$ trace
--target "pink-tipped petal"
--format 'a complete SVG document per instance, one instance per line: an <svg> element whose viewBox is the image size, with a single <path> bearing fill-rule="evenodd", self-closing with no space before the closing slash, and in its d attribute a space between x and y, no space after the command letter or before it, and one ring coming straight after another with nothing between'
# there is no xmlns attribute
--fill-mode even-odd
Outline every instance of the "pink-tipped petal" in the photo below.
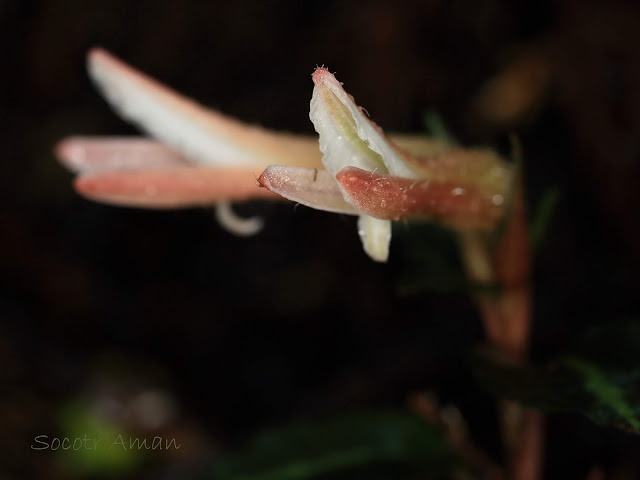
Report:
<svg viewBox="0 0 640 480"><path fill-rule="evenodd" d="M325 170L273 165L266 168L258 180L261 186L289 200L317 209L337 213L341 213L354 215L359 213L355 208L345 201L341 192L333 176Z"/></svg>
<svg viewBox="0 0 640 480"><path fill-rule="evenodd" d="M314 138L270 131L254 126L248 125L204 107L129 66L104 50L97 48L88 53L88 69L92 78L115 110L150 134L166 143L195 162L212 165L253 165L263 168L270 164L300 165L310 167L321 167L317 142Z"/></svg>
<svg viewBox="0 0 640 480"><path fill-rule="evenodd" d="M235 201L257 198L277 199L277 196L264 189L259 188L255 181L254 170L249 168L183 167L175 167L163 169L132 171L118 171L78 176L74 184L78 193L95 201L114 205L147 208L185 208L210 205L222 200Z"/></svg>
<svg viewBox="0 0 640 480"><path fill-rule="evenodd" d="M64 138L55 146L55 152L60 162L70 170L77 173L94 173L107 171L141 169L149 169L189 165L188 160L165 145L159 142L144 138L108 137L86 137L78 136Z"/></svg>
<svg viewBox="0 0 640 480"><path fill-rule="evenodd" d="M393 220L412 218L422 218L433 219L457 228L489 229L494 227L503 214L503 203L502 198L487 196L472 185L463 185L431 180L415 180L373 173L354 167L347 167L339 172L336 179L347 201L362 212L377 218Z"/></svg>

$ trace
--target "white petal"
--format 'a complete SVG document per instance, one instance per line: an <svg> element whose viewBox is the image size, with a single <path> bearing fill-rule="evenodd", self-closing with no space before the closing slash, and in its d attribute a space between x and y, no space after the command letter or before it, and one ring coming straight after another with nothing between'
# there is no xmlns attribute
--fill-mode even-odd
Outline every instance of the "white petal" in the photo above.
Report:
<svg viewBox="0 0 640 480"><path fill-rule="evenodd" d="M362 242L365 252L374 260L378 262L386 262L388 258L391 235L391 221L378 219L367 215L360 215L358 222L358 232Z"/></svg>
<svg viewBox="0 0 640 480"><path fill-rule="evenodd" d="M416 172L409 167L386 139L379 128L365 116L360 107L358 107L351 96L346 93L341 84L326 68L318 68L313 72L314 89L310 107L310 118L320 136L320 150L324 153L323 160L326 169L335 176L342 168L353 166L367 170L390 174L407 178L418 178Z"/></svg>
<svg viewBox="0 0 640 480"><path fill-rule="evenodd" d="M93 49L88 56L88 69L91 77L115 110L128 120L132 121L145 131L167 144L197 163L214 165L245 164L265 167L270 164L301 165L313 167L319 166L319 154L316 142L312 138L268 131L258 127L248 125L204 107L172 90L120 61L102 49Z"/></svg>
<svg viewBox="0 0 640 480"><path fill-rule="evenodd" d="M350 112L328 88L322 84L314 87L312 99L310 103L310 118L319 136L319 144L320 150L323 154L322 161L326 169L334 176L345 166L355 166L369 171L378 170L386 174L387 170L379 154L370 149L363 140L358 136L357 125Z"/></svg>

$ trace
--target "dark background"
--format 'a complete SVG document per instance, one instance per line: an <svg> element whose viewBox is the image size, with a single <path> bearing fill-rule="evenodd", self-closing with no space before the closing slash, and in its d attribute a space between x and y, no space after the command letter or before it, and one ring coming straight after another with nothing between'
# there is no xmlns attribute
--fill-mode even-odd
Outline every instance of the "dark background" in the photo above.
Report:
<svg viewBox="0 0 640 480"><path fill-rule="evenodd" d="M81 199L71 190L71 176L56 161L51 150L57 140L69 134L135 134L135 130L117 118L91 86L84 69L84 55L91 46L101 46L180 91L237 118L274 128L312 134L308 113L314 65L326 63L376 122L389 131L422 132L424 112L434 108L463 142L505 146L508 133L518 133L524 148L527 197L534 207L548 187L557 187L561 197L548 235L536 258L536 306L532 356L541 361L563 350L586 325L636 317L640 259L640 189L640 8L631 2L396 1L392 2L276 2L48 1L0 1L0 437L1 478L65 478L53 455L28 449L35 434L60 434L60 409L80 399L90 404L110 399L121 405L141 391L160 390L174 402L174 420L165 428L191 445L176 458L165 458L129 475L144 479L201 474L217 448L234 448L260 428L366 407L402 406L411 391L439 391L441 402L459 405L477 444L501 460L493 399L472 381L467 352L484 339L478 317L464 291L397 294L395 260L404 258L395 241L389 266L374 264L363 254L352 219L282 204L251 204L237 208L244 214L262 213L268 220L263 232L250 239L235 238L217 225L209 209L163 212L112 208ZM637 474L640 442L630 434L599 428L577 415L550 415L547 436L547 478L584 478L593 465ZM487 98L482 86L519 60L526 67L530 59L544 80L525 89L532 97L515 117L501 120L474 105L509 103L509 97Z"/></svg>

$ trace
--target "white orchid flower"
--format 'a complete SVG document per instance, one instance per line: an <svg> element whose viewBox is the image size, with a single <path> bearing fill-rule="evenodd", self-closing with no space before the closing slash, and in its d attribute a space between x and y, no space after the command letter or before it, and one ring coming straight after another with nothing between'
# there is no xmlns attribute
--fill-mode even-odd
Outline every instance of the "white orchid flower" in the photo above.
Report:
<svg viewBox="0 0 640 480"><path fill-rule="evenodd" d="M101 49L93 49L88 56L88 69L91 77L115 111L156 139L99 137L70 137L59 142L56 151L63 164L80 175L75 181L75 189L85 197L108 204L147 208L180 208L216 204L219 221L241 236L256 233L261 227L261 219L238 219L229 208L229 202L258 198L275 199L274 192L288 199L322 210L359 216L358 227L365 250L375 261L387 261L392 220L415 218L433 219L460 229L486 230L492 228L504 212L505 197L509 192L512 168L491 151L465 150L421 136L384 135L381 129L369 120L328 70L320 67L313 73L314 87L310 116L320 136L320 144L314 137L275 132L246 124L204 107L137 71ZM264 170L258 182L267 189L256 186L256 174Z"/></svg>
<svg viewBox="0 0 640 480"><path fill-rule="evenodd" d="M320 149L323 153L322 161L326 170L322 176L305 168L269 166L258 180L262 185L288 199L317 208L359 215L358 229L365 250L374 261L387 261L391 234L391 220L414 218L433 219L463 230L481 230L493 228L503 213L503 207L513 179L513 169L492 151L459 149L445 143L432 142L412 151L401 148L395 138L387 139L380 128L370 120L337 80L326 68L317 68L312 76L315 85L311 102L310 117L320 137ZM324 206L319 204L315 189L322 191ZM329 180L335 177L336 185Z"/></svg>

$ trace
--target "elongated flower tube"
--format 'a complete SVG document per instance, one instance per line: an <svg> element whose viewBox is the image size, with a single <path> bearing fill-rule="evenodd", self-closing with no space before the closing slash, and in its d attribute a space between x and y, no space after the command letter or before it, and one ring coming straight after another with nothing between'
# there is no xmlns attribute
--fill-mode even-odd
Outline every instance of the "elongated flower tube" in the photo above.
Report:
<svg viewBox="0 0 640 480"><path fill-rule="evenodd" d="M87 56L87 68L91 78L116 112L162 142L164 145L141 140L75 137L68 138L57 144L56 153L63 163L80 174L75 183L76 191L89 198L109 204L151 208L175 208L218 204L217 218L231 230L240 235L252 234L261 229L261 221L252 218L245 222L233 216L228 201L270 196L255 188L255 174L273 162L312 167L319 166L316 144L310 139L290 134L273 132L245 124L205 108L125 64L102 49L92 49Z"/></svg>
<svg viewBox="0 0 640 480"><path fill-rule="evenodd" d="M319 68L313 73L314 87L310 117L321 138L276 132L244 123L202 106L127 65L102 49L94 49L88 54L87 65L91 77L115 111L157 139L110 137L70 137L60 141L55 150L62 163L79 175L73 184L80 194L96 201L114 205L147 208L179 208L216 205L216 216L223 225L239 235L250 235L262 228L260 219L239 219L233 215L229 202L256 198L274 199L283 197L321 210L359 216L359 230L365 250L375 260L386 261L391 234L390 221L406 219L435 220L459 229L486 230L492 228L503 214L512 169L491 151L463 150L425 136L392 135L388 138L363 112L327 69ZM262 190L256 186L256 175L263 170L259 180Z"/></svg>
<svg viewBox="0 0 640 480"><path fill-rule="evenodd" d="M435 220L460 230L491 230L504 214L504 206L512 185L513 168L492 151L464 149L443 143L434 142L420 151L404 149L385 136L380 128L370 120L337 80L326 68L317 68L313 74L314 88L310 112L310 117L318 133L322 160L327 172L335 178L336 185L323 178L320 186L317 171L281 166L269 166L259 179L261 185L291 200L321 209L359 215L358 229L365 250L375 261L387 261L391 234L391 221L404 219Z"/></svg>
<svg viewBox="0 0 640 480"><path fill-rule="evenodd" d="M276 199L281 197L256 186L255 177L269 165L276 164L322 172L321 155L316 137L277 132L249 125L202 106L133 68L102 49L92 49L87 56L87 68L92 79L116 112L157 139L108 137L67 137L56 145L56 154L63 164L78 175L73 185L80 194L95 201L114 205L144 208L187 208L197 206L217 205L217 218L228 228L241 235L255 233L261 225L255 218L243 223L233 216L228 202L255 198ZM436 143L425 137L411 136L398 136L397 141L413 151L430 150ZM330 178L334 189L336 183ZM346 204L340 197L339 203Z"/></svg>

